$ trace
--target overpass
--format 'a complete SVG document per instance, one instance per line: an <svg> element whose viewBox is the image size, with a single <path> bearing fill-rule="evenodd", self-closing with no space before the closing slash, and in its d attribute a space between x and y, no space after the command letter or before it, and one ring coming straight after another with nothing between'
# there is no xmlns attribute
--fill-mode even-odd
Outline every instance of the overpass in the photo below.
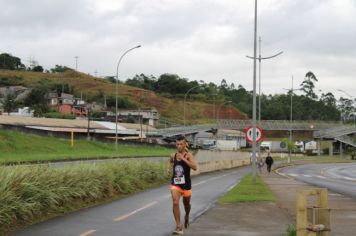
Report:
<svg viewBox="0 0 356 236"><path fill-rule="evenodd" d="M335 127L327 129L316 131L313 134L313 135L315 139L326 140L333 140L338 141L342 143L356 147L356 127L354 126L338 126L340 127Z"/></svg>
<svg viewBox="0 0 356 236"><path fill-rule="evenodd" d="M226 129L241 130L245 130L252 125L252 120L242 120L220 119L217 123L200 125L183 126L161 129L154 131L148 132L147 136L155 137L170 138L180 135L188 136L189 135L194 135L200 132L208 131L209 132L216 132L217 129ZM343 126L338 122L333 122L311 121L295 121L291 122L287 120L263 120L257 124L262 130L298 131L318 131Z"/></svg>

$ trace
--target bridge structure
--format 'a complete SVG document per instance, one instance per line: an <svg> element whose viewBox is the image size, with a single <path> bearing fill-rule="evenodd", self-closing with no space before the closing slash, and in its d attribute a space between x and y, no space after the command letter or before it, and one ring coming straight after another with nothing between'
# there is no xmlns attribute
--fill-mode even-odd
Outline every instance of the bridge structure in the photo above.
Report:
<svg viewBox="0 0 356 236"><path fill-rule="evenodd" d="M209 132L216 133L218 129L226 129L239 130L243 131L252 125L252 120L242 120L220 119L217 123L197 125L186 126L182 126L167 128L149 132L146 135L149 137L159 137L163 139L170 140L174 140L176 136L182 135L185 136L190 136L195 144L195 137L197 133L202 132ZM315 120L308 121L294 121L290 122L289 120L264 120L257 122L257 126L258 126L263 130L291 131L306 131L317 132L314 134L325 134L324 130L330 130L325 132L327 133L335 130L339 130L346 129L344 125L339 122L332 122L314 121Z"/></svg>
<svg viewBox="0 0 356 236"><path fill-rule="evenodd" d="M334 127L332 128L315 131L314 130L313 135L315 139L337 141L344 144L349 145L353 147L356 147L356 126L340 126L338 127ZM342 153L342 145L340 145L340 153Z"/></svg>

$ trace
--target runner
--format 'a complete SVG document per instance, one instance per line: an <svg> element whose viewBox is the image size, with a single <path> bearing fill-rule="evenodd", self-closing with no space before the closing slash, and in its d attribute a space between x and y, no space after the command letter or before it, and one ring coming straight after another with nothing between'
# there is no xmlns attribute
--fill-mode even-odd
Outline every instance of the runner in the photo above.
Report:
<svg viewBox="0 0 356 236"><path fill-rule="evenodd" d="M183 234L183 227L181 223L180 214L179 202L181 197L183 198L184 210L185 208L184 226L186 229L189 225L189 215L191 207L190 201L192 192L191 187L191 182L190 169L197 170L197 165L193 158L192 154L187 150L187 143L185 137L181 136L176 139L177 152L170 156L169 171L173 171L171 182L171 191L173 206L173 213L176 224L176 229L171 234Z"/></svg>

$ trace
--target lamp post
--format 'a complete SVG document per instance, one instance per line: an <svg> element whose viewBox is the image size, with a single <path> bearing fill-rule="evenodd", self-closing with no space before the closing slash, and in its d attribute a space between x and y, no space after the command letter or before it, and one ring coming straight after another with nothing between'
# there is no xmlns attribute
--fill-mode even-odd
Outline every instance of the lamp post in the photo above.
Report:
<svg viewBox="0 0 356 236"><path fill-rule="evenodd" d="M254 45L253 66L253 99L252 120L252 137L253 135L252 142L252 177L254 182L256 182L256 58L257 38L257 0L255 0L254 19Z"/></svg>
<svg viewBox="0 0 356 236"><path fill-rule="evenodd" d="M230 100L228 101L227 101L223 103L218 107L216 117L216 137L215 144L216 146L218 135L218 125L217 125L218 123L220 110L223 105L232 103L232 101Z"/></svg>
<svg viewBox="0 0 356 236"><path fill-rule="evenodd" d="M289 140L291 144L292 142L292 129L293 113L293 94L295 90L302 90L300 89L294 89L293 86L293 79L294 79L292 75L291 80L291 89L282 88L285 90L291 91L290 92L290 97L291 95L290 102L291 102L290 105L290 121ZM291 161L291 150L289 150L288 161L289 164Z"/></svg>
<svg viewBox="0 0 356 236"><path fill-rule="evenodd" d="M189 92L194 89L200 87L200 85L196 85L198 86L195 86L191 88L185 93L184 98L184 102L183 106L184 112L184 126L186 126L186 104L185 106L186 102L186 98Z"/></svg>
<svg viewBox="0 0 356 236"><path fill-rule="evenodd" d="M282 54L284 52L282 51L272 56L266 57L261 57L261 37L259 37L259 56L260 57L256 58L259 62L259 87L258 110L258 116L259 124L261 121L261 61L266 59L270 59L278 56ZM254 57L248 56L246 56L247 58L254 59Z"/></svg>
<svg viewBox="0 0 356 236"><path fill-rule="evenodd" d="M227 101L223 103L218 107L217 112L216 125L218 123L220 110L223 105L232 103L232 101L230 100L228 101Z"/></svg>
<svg viewBox="0 0 356 236"><path fill-rule="evenodd" d="M115 89L116 93L115 98L116 96L115 115L115 145L117 151L118 141L118 126L117 122L118 118L118 80L119 82L118 74L119 68L121 61L126 54L131 51L137 48L140 48L141 46L142 45L138 45L125 51L121 56L118 62L116 72L116 85Z"/></svg>

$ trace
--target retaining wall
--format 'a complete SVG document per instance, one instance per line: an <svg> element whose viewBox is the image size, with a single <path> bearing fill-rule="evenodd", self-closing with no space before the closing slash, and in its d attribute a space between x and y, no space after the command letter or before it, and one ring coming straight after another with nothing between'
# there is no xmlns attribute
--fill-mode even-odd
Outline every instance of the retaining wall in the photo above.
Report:
<svg viewBox="0 0 356 236"><path fill-rule="evenodd" d="M198 163L198 170L194 171L192 170L191 174L196 175L202 173L214 171L219 170L228 169L241 166L248 165L250 164L250 156L249 152L233 151L223 151L203 150L199 150L194 156L195 161Z"/></svg>

